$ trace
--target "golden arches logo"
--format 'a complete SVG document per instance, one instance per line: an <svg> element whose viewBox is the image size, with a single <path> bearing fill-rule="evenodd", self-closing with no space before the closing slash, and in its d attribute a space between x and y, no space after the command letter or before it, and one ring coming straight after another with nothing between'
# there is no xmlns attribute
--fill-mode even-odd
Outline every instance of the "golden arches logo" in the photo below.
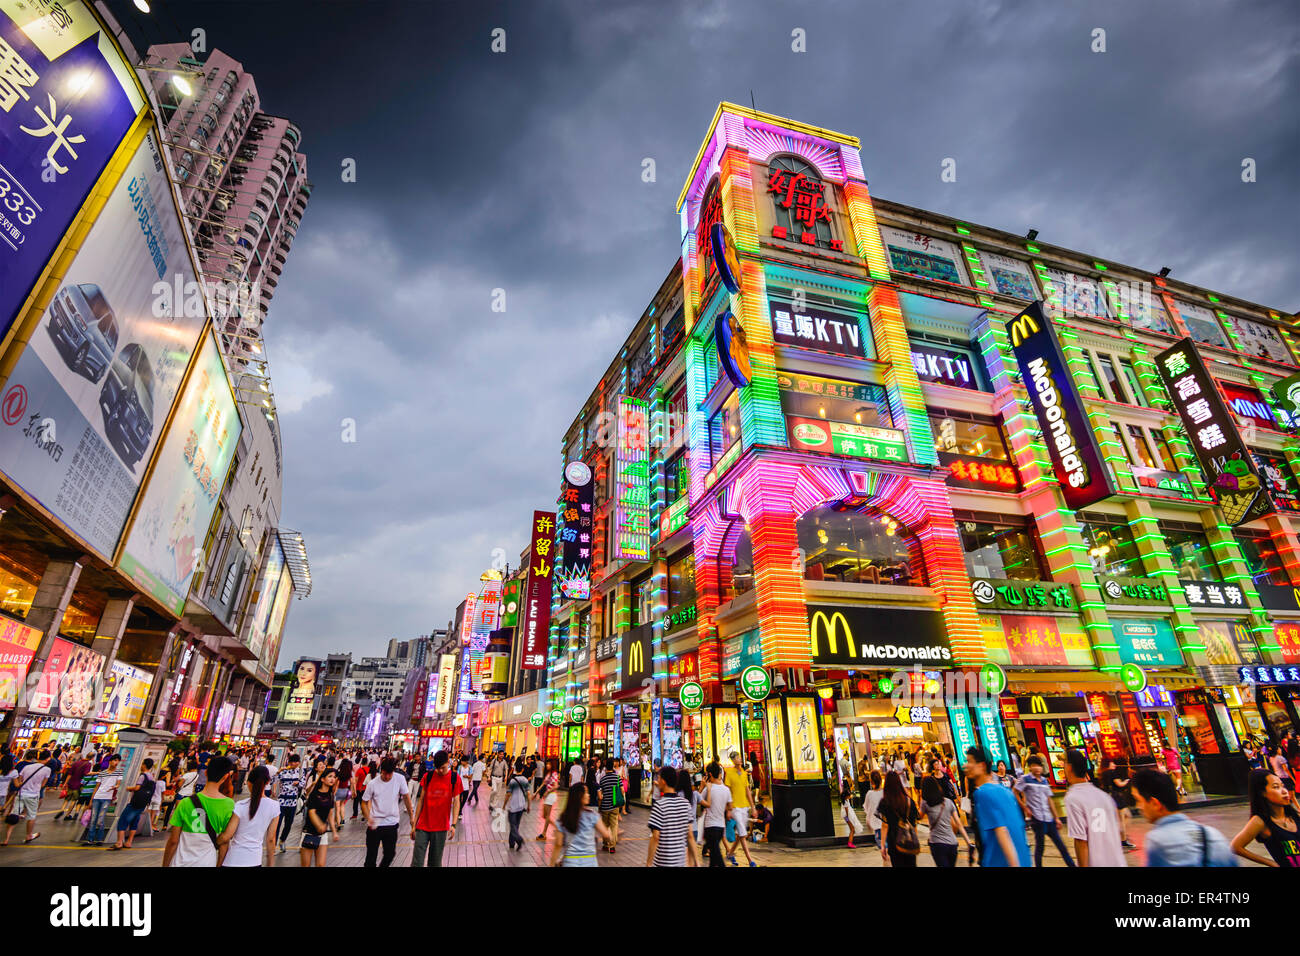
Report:
<svg viewBox="0 0 1300 956"><path fill-rule="evenodd" d="M837 654L840 625L842 625L846 645L845 652L850 655L854 655L855 650L851 628L843 614L838 611L829 616L823 611L816 611L813 616L810 625L811 656L815 659L818 655L818 638L819 630L825 634L828 654Z"/></svg>
<svg viewBox="0 0 1300 956"><path fill-rule="evenodd" d="M1048 714L1048 709L1043 695L1033 695L1030 699L1031 708L1030 706L1031 713L1040 714Z"/></svg>
<svg viewBox="0 0 1300 956"><path fill-rule="evenodd" d="M630 645L628 653L628 670L629 674L641 672L644 668L644 656L643 643L641 639L638 639Z"/></svg>
<svg viewBox="0 0 1300 956"><path fill-rule="evenodd" d="M1021 314L1007 324L1012 347L1017 347L1031 335L1039 332L1040 328L1036 320L1028 314Z"/></svg>

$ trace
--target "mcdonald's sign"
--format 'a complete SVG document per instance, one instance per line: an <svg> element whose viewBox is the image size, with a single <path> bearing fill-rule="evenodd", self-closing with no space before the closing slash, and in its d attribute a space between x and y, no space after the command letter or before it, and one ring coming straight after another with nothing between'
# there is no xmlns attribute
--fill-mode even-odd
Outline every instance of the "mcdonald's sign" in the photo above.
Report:
<svg viewBox="0 0 1300 956"><path fill-rule="evenodd" d="M807 608L811 659L815 667L905 667L915 662L940 667L952 665L952 657L941 612L929 609L887 608L808 604Z"/></svg>
<svg viewBox="0 0 1300 956"><path fill-rule="evenodd" d="M652 641L653 631L651 625L644 625L630 629L622 635L620 659L620 691L627 691L641 686L652 677L652 666L653 650Z"/></svg>
<svg viewBox="0 0 1300 956"><path fill-rule="evenodd" d="M1042 437L1067 506L1077 511L1112 495L1114 491L1108 469L1104 466L1097 438L1081 402L1052 325L1043 312L1040 302L1035 302L1006 324L1007 335L1042 433Z"/></svg>

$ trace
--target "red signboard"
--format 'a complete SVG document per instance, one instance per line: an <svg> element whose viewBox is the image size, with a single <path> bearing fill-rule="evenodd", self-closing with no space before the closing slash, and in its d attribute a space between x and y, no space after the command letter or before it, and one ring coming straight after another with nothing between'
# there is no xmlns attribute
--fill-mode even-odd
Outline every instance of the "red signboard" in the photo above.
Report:
<svg viewBox="0 0 1300 956"><path fill-rule="evenodd" d="M1064 665L1069 663L1059 630L1058 618L1043 616L1006 615L1001 618L1011 664L1016 666L1053 665Z"/></svg>
<svg viewBox="0 0 1300 956"><path fill-rule="evenodd" d="M542 669L546 666L552 595L552 576L554 572L555 523L552 515L542 511L535 511L533 518L529 572L519 627L523 640L523 653L520 667L524 669Z"/></svg>
<svg viewBox="0 0 1300 956"><path fill-rule="evenodd" d="M1020 719L1020 714L1017 701L1012 697L1004 697L999 697L999 703L1002 715L1005 720L1016 720Z"/></svg>
<svg viewBox="0 0 1300 956"><path fill-rule="evenodd" d="M1300 624L1292 623L1282 623L1275 626L1275 640L1285 663L1290 664L1300 664Z"/></svg>
<svg viewBox="0 0 1300 956"><path fill-rule="evenodd" d="M23 687L27 672L42 638L42 632L7 617L0 616L0 710L11 710L16 704L20 688Z"/></svg>
<svg viewBox="0 0 1300 956"><path fill-rule="evenodd" d="M676 689L684 683L698 678L698 652L690 652L671 659L669 665L668 689Z"/></svg>
<svg viewBox="0 0 1300 956"><path fill-rule="evenodd" d="M1137 757L1147 757L1152 755L1150 744L1142 718L1133 695L1129 693L1118 694L1122 709L1124 726L1127 731L1133 755Z"/></svg>
<svg viewBox="0 0 1300 956"><path fill-rule="evenodd" d="M1093 719L1098 725L1097 741L1102 756L1117 760L1126 756L1123 734L1118 721L1113 717L1110 702L1107 695L1101 692L1089 692L1084 695L1088 709Z"/></svg>

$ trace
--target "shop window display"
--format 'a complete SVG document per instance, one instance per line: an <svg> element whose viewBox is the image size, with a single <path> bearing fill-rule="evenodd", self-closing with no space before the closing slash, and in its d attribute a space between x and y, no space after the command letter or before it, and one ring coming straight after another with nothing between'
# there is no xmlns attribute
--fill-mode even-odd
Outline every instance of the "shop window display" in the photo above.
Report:
<svg viewBox="0 0 1300 956"><path fill-rule="evenodd" d="M925 580L919 542L896 517L871 509L857 512L841 504L817 508L797 520L796 524L799 546L803 555L806 579L905 586L924 586Z"/></svg>

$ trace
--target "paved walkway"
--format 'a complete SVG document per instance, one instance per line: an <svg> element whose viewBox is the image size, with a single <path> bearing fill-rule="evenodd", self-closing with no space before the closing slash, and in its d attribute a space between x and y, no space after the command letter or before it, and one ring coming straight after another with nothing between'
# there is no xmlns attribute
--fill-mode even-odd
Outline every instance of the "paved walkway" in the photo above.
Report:
<svg viewBox="0 0 1300 956"><path fill-rule="evenodd" d="M165 834L137 838L133 850L119 852L78 846L73 842L81 829L77 823L52 820L59 803L52 797L45 799L39 818L40 839L22 846L23 824L15 828L11 846L0 848L0 867L31 866L39 867L160 866ZM534 867L546 865L553 842L534 839L542 831L537 802L520 825L527 842L521 851L510 851L506 846L507 826L503 816L495 829L485 793L480 805L468 804L455 840L447 844L443 865L461 867ZM871 846L797 850L779 845L751 844L751 853L760 866L882 866L879 852ZM614 854L599 853L599 866L643 866L646 861L649 811L635 806L622 821L618 851ZM339 841L328 849L328 867L362 867L365 854L365 827L363 819L349 820L341 830ZM1188 808L1197 821L1216 827L1230 839L1246 821L1245 802L1206 808ZM408 822L403 818L394 866L409 866L413 854ZM1141 866L1144 837L1149 826L1141 819L1130 825L1130 839L1139 846L1128 858L1131 866ZM296 824L288 844L294 848L276 857L275 866L299 867L297 847L299 828ZM1044 866L1064 866L1063 860L1048 840ZM921 867L933 866L928 850L923 849L918 861ZM958 865L966 865L964 851ZM736 858L744 866L743 853ZM1242 865L1255 865L1241 859Z"/></svg>

